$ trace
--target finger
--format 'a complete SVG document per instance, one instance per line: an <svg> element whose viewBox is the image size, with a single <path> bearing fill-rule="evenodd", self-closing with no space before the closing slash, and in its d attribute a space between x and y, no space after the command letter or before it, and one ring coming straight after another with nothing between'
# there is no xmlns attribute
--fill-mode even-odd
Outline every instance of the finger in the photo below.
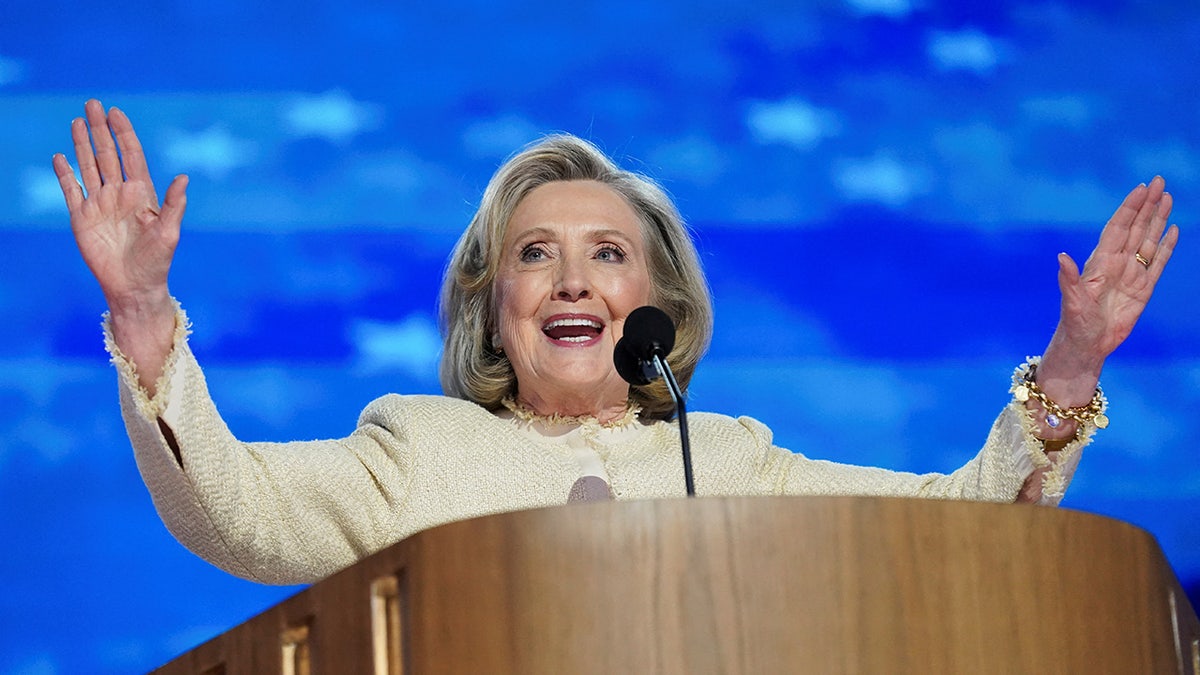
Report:
<svg viewBox="0 0 1200 675"><path fill-rule="evenodd" d="M65 156L60 153L52 156L52 163L69 211L73 213L82 205L84 198L82 188L79 183Z"/></svg>
<svg viewBox="0 0 1200 675"><path fill-rule="evenodd" d="M1129 229L1146 199L1148 188L1144 183L1134 188L1126 197L1103 228L1095 253L1117 253L1122 250L1128 237Z"/></svg>
<svg viewBox="0 0 1200 675"><path fill-rule="evenodd" d="M1173 198L1170 193L1164 192L1152 217L1143 239L1135 250L1151 261L1157 254L1157 250L1163 237L1173 204Z"/></svg>
<svg viewBox="0 0 1200 675"><path fill-rule="evenodd" d="M82 118L77 118L72 121L71 131L73 143L83 185L89 194L100 188L102 183L90 139L86 121Z"/></svg>
<svg viewBox="0 0 1200 675"><path fill-rule="evenodd" d="M102 183L107 184L121 181L122 177L121 172L120 160L115 143L108 125L108 120L101 103L95 99L91 99L85 105L85 112L92 136L92 143L95 150L95 156Z"/></svg>
<svg viewBox="0 0 1200 675"><path fill-rule="evenodd" d="M108 117L108 123L115 137L120 154L126 177L131 180L140 180L151 181L143 149L130 120L124 112L114 106L110 111Z"/></svg>
<svg viewBox="0 0 1200 675"><path fill-rule="evenodd" d="M1172 255L1179 237L1179 229L1176 225L1172 225L1167 230L1158 245L1157 251L1148 268L1152 284L1156 284Z"/></svg>
<svg viewBox="0 0 1200 675"><path fill-rule="evenodd" d="M1148 186L1146 197L1135 218L1130 228L1128 237L1123 250L1131 255L1139 251L1139 247L1143 244L1155 215L1159 208L1165 188L1165 180L1160 176L1156 176Z"/></svg>
<svg viewBox="0 0 1200 675"><path fill-rule="evenodd" d="M175 177L167 189L159 218L177 233L187 204L186 191L189 180L188 175L182 174Z"/></svg>

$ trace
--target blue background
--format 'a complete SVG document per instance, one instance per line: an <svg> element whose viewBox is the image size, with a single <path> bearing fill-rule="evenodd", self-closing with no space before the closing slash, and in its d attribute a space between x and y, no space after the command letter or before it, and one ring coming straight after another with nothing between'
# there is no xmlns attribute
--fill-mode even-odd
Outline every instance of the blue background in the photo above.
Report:
<svg viewBox="0 0 1200 675"><path fill-rule="evenodd" d="M1200 415L1200 315L1193 308L1200 281L1191 226L1200 197L1199 19L1194 0L995 3L993 8L930 0L622 3L444 2L411 8L363 0L250 3L221 0L87 4L49 1L0 8L0 449L0 673L130 672L148 669L268 607L296 589L260 586L228 576L184 551L161 526L137 474L118 415L114 372L106 363L98 326L103 300L74 248L49 156L70 149L69 124L91 95L127 110L141 135L160 189L179 171L191 174L190 204L171 284L195 323L194 345L226 421L246 440L344 436L364 403L385 392L437 392L435 298L441 269L492 171L512 150L548 131L565 130L591 139L626 165L661 179L695 229L716 299L716 338L691 388L691 408L757 416L775 429L778 443L813 456L919 471L949 471L973 455L1003 404L1012 366L1044 348L1057 318L1056 253L1086 258L1104 221L1131 187L1161 172L1175 196L1183 242L1141 324L1104 370L1113 423L1089 450L1064 505L1129 521L1152 531L1195 600L1200 578Z"/></svg>

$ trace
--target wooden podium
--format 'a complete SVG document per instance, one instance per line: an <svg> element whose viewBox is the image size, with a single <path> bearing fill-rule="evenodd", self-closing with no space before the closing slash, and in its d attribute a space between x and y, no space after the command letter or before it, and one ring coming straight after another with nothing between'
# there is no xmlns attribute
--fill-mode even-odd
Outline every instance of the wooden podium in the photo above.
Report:
<svg viewBox="0 0 1200 675"><path fill-rule="evenodd" d="M1122 522L1074 511L1027 506L873 498L702 498L574 505L484 517L423 531L348 568L172 661L156 673L326 673L1181 673L1200 675L1200 622L1151 535Z"/></svg>

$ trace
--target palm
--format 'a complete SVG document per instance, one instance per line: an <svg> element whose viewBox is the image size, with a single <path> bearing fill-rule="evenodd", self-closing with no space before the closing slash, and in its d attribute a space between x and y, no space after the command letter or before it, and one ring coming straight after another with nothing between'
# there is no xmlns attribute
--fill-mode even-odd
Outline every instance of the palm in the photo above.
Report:
<svg viewBox="0 0 1200 675"><path fill-rule="evenodd" d="M154 206L157 202L152 187L138 182L104 186L90 196L79 210L72 213L71 223L78 245L86 263L105 289L115 292L146 286L158 278L165 278L166 270L154 262L170 258L173 251L173 242L164 241L162 224Z"/></svg>
<svg viewBox="0 0 1200 675"><path fill-rule="evenodd" d="M168 189L167 198L161 209L139 143L127 118L115 108L107 118L98 102L88 101L87 113L92 132L90 142L87 127L81 118L73 122L72 133L86 197L63 156L55 155L54 164L70 212L72 229L82 256L108 297L119 298L165 289L167 274L177 241L185 202L186 177L178 177Z"/></svg>

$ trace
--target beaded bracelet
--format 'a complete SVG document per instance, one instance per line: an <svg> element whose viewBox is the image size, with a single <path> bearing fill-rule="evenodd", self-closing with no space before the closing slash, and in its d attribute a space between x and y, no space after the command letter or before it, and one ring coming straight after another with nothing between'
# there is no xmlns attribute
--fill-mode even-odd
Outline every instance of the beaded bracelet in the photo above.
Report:
<svg viewBox="0 0 1200 675"><path fill-rule="evenodd" d="M1067 408L1060 407L1043 392L1035 380L1037 366L1040 361L1037 357L1030 357L1014 371L1011 391L1017 401L1024 403L1032 398L1040 403L1046 412L1045 421L1050 428L1056 429L1066 420L1072 420L1082 424L1093 422L1097 428L1103 429L1108 426L1109 420L1105 412L1107 408L1107 400L1098 384L1090 403L1083 406Z"/></svg>

